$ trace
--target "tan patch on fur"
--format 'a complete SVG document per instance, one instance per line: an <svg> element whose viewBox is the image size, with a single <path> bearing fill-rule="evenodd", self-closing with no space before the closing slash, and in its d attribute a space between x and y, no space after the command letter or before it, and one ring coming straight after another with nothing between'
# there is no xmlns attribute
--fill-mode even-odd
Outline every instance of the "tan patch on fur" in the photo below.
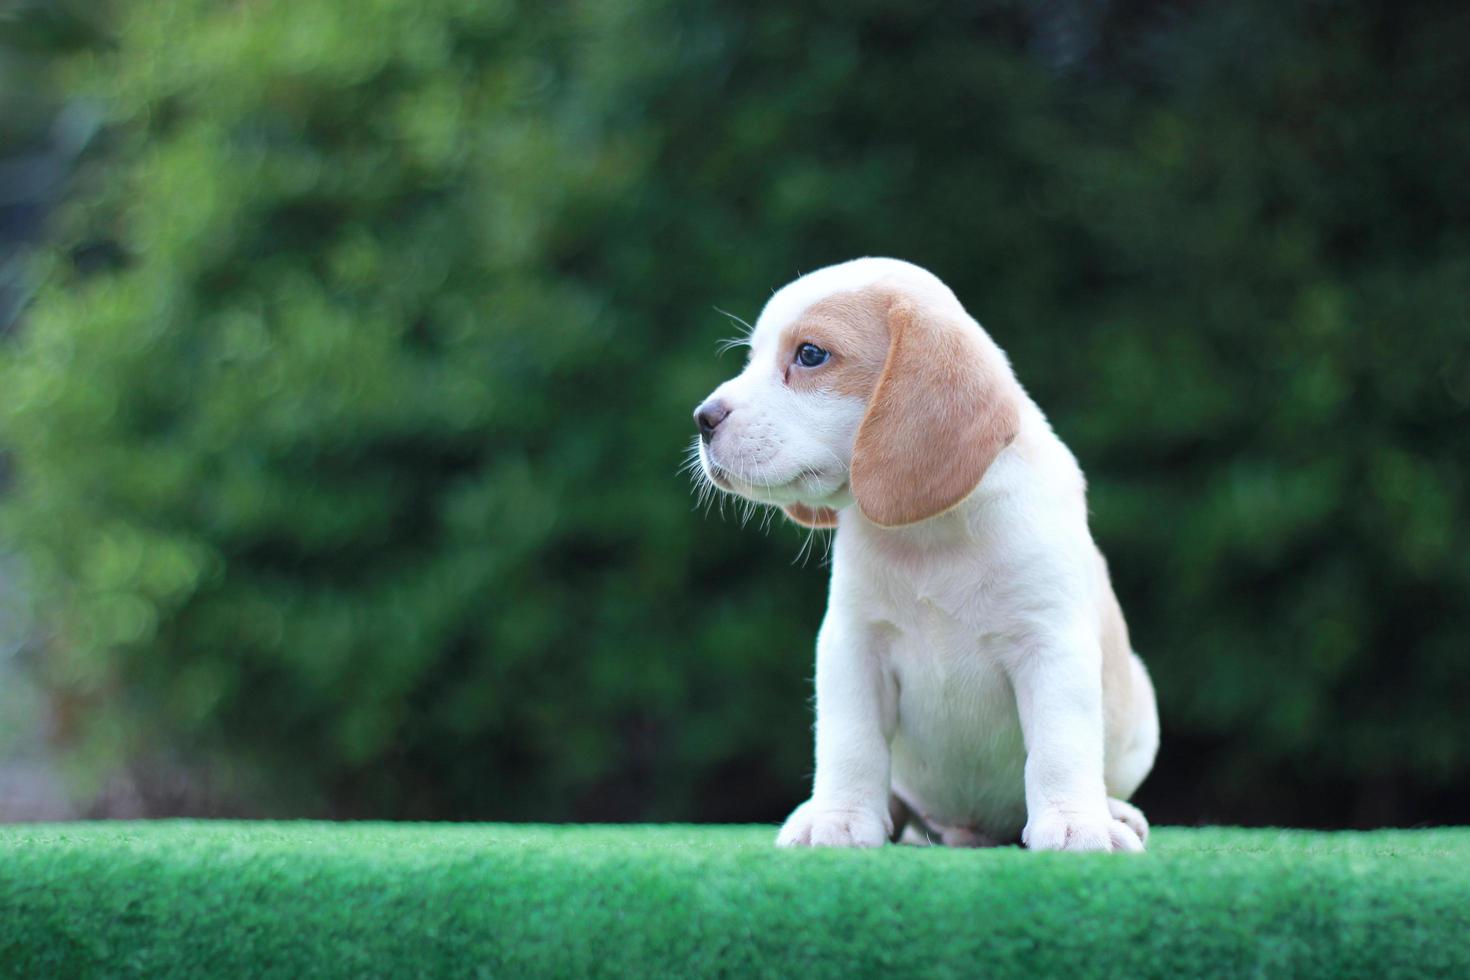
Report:
<svg viewBox="0 0 1470 980"><path fill-rule="evenodd" d="M889 341L886 358L856 440L851 473L851 487L861 512L876 524L889 527L915 523L949 510L973 491L994 459L1018 435L1020 398L1017 384L1000 355L956 304L912 289L895 292L887 316Z"/></svg>
<svg viewBox="0 0 1470 980"><path fill-rule="evenodd" d="M779 339L779 363L788 365L787 380L793 387L817 388L867 400L875 390L885 362L889 346L887 310L892 298L883 290L872 287L862 290L834 294L812 305L795 321L784 329ZM795 352L802 343L812 343L830 352L832 360L818 368L804 369L794 365Z"/></svg>
<svg viewBox="0 0 1470 980"><path fill-rule="evenodd" d="M1106 589L1101 601L1101 629L1100 634L1103 662L1104 729L1109 733L1131 730L1134 716L1134 697L1131 659L1132 649L1125 620L1110 583L1105 559L1098 551L1097 560Z"/></svg>
<svg viewBox="0 0 1470 980"><path fill-rule="evenodd" d="M837 526L838 520L837 514L834 510L824 507L813 507L800 503L785 505L783 509L789 519L803 526L811 528L832 528Z"/></svg>

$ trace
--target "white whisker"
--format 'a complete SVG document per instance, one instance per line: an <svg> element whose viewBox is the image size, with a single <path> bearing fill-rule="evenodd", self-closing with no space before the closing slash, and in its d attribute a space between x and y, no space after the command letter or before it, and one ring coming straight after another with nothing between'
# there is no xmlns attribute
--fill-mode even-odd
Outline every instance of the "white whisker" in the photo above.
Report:
<svg viewBox="0 0 1470 980"><path fill-rule="evenodd" d="M718 354L722 355L733 349L741 347L749 347L750 339L754 331L754 327L742 318L716 306L715 310L743 327L745 332L741 336L723 339L717 343L716 349Z"/></svg>

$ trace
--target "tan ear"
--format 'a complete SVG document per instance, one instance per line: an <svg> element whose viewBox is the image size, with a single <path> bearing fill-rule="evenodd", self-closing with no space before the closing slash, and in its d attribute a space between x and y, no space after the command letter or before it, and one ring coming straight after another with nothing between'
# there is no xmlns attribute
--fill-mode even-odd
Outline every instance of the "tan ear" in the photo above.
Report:
<svg viewBox="0 0 1470 980"><path fill-rule="evenodd" d="M967 317L900 296L888 311L890 344L885 366L857 435L851 469L851 490L862 513L877 525L891 527L918 522L949 510L972 492L996 457L1019 433L1020 390L1002 357Z"/></svg>
<svg viewBox="0 0 1470 980"><path fill-rule="evenodd" d="M822 507L812 507L799 503L788 504L783 508L788 518L803 526L811 528L831 528L836 527L838 522L836 512L830 508Z"/></svg>

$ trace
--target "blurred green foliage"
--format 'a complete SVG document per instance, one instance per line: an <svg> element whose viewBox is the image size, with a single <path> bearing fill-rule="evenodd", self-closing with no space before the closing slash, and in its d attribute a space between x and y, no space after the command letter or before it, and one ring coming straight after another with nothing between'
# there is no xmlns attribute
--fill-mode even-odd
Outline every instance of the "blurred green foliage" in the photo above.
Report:
<svg viewBox="0 0 1470 980"><path fill-rule="evenodd" d="M69 97L103 107L106 127L55 222L40 295L0 358L0 439L18 459L3 532L24 551L47 632L34 657L73 757L96 769L171 752L270 811L418 817L776 819L803 794L809 763L809 656L826 586L822 569L792 563L803 535L783 526L765 534L695 512L678 468L694 403L739 363L712 350L732 329L715 306L752 320L768 292L803 271L861 254L901 255L941 274L995 336L1091 476L1094 525L1161 697L1166 747L1142 799L1157 819L1336 824L1470 819L1458 787L1470 766L1470 531L1463 519L1470 448L1470 20L1461 4L1108 6L1090 19L1011 4L558 3L178 0L114 4L102 43L65 63Z"/></svg>
<svg viewBox="0 0 1470 980"><path fill-rule="evenodd" d="M32 249L42 235L45 216L60 195L61 185L72 162L96 130L95 114L84 102L66 107L53 67L56 55L94 48L106 41L97 29L99 4L88 17L73 0L14 0L0 6L0 336L9 331L34 286L29 267Z"/></svg>

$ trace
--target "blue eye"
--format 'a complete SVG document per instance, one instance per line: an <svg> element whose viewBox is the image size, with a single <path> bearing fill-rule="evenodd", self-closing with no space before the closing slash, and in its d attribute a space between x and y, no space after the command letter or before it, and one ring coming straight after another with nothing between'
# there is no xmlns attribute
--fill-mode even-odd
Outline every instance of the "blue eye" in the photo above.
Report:
<svg viewBox="0 0 1470 980"><path fill-rule="evenodd" d="M829 352L811 343L803 343L797 349L795 359L797 363L804 367L816 367L826 362L830 356Z"/></svg>

